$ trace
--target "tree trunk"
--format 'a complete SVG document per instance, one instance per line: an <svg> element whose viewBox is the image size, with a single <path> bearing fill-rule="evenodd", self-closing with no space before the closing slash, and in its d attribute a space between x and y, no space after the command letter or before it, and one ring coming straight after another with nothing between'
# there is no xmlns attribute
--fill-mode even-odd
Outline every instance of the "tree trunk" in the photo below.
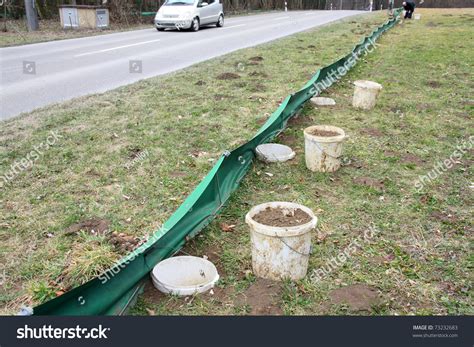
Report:
<svg viewBox="0 0 474 347"><path fill-rule="evenodd" d="M27 19L27 26L29 31L35 31L39 29L38 17L34 3L34 0L25 0L25 7Z"/></svg>

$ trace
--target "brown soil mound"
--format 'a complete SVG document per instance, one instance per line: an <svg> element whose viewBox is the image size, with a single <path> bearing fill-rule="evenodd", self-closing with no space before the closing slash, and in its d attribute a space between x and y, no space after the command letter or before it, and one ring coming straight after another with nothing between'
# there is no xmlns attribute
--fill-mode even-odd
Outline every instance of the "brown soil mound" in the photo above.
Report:
<svg viewBox="0 0 474 347"><path fill-rule="evenodd" d="M217 79L222 80L238 79L241 77L238 74L229 72L225 72L227 73L223 73L217 76Z"/></svg>
<svg viewBox="0 0 474 347"><path fill-rule="evenodd" d="M288 227L302 225L307 223L311 221L312 217L300 209L291 210L282 208L273 208L267 207L266 209L260 212L253 217L253 220L261 224L278 227Z"/></svg>
<svg viewBox="0 0 474 347"><path fill-rule="evenodd" d="M259 56L253 56L255 57L250 57L249 60L252 61L263 61L264 59L263 57Z"/></svg>
<svg viewBox="0 0 474 347"><path fill-rule="evenodd" d="M340 133L333 131L329 131L318 129L314 129L308 132L308 133L314 136L327 137L339 136L340 134Z"/></svg>
<svg viewBox="0 0 474 347"><path fill-rule="evenodd" d="M94 219L85 220L72 225L66 230L66 234L73 234L78 232L82 230L83 231L89 232L102 233L108 229L109 225L109 221L97 218L92 218Z"/></svg>

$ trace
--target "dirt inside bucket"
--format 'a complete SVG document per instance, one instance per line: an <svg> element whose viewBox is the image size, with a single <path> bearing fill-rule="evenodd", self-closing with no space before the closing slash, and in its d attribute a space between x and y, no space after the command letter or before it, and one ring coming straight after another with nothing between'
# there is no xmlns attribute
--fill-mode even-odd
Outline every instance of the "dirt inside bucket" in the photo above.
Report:
<svg viewBox="0 0 474 347"><path fill-rule="evenodd" d="M340 134L340 133L333 131L324 130L318 129L313 129L310 131L308 131L309 134L315 136L324 137L328 137L339 136Z"/></svg>
<svg viewBox="0 0 474 347"><path fill-rule="evenodd" d="M266 209L260 212L253 216L253 220L261 224L277 227L288 227L302 225L307 223L311 221L312 217L310 215L298 208L296 209L274 208L267 207Z"/></svg>

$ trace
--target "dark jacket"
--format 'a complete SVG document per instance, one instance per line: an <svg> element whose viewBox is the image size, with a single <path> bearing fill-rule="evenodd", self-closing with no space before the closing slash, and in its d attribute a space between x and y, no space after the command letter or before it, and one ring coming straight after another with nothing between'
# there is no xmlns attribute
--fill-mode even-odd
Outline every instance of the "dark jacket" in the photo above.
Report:
<svg viewBox="0 0 474 347"><path fill-rule="evenodd" d="M403 7L405 11L412 11L412 13L415 9L415 3L412 1L406 1L406 5L404 6Z"/></svg>

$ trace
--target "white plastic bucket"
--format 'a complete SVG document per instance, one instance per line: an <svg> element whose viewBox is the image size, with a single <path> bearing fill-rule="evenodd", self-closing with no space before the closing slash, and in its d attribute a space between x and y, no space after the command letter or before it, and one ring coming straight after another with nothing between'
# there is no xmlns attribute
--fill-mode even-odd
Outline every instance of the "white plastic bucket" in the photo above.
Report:
<svg viewBox="0 0 474 347"><path fill-rule="evenodd" d="M313 172L333 172L339 169L341 163L339 159L342 153L343 142L346 138L345 132L340 128L328 125L316 125L304 129L305 147L305 157L306 167ZM338 136L317 136L312 134L314 130L338 132Z"/></svg>
<svg viewBox="0 0 474 347"><path fill-rule="evenodd" d="M289 278L293 280L299 280L306 276L311 248L311 235L310 231L315 228L317 222L317 218L309 208L295 203L285 202L271 202L254 206L247 214L245 219L250 228L252 249L252 263L253 271L256 276L273 280L281 280L285 278ZM266 225L256 222L252 217L269 207L272 208L282 208L291 211L299 208L311 217L311 221L302 225L287 227L277 227Z"/></svg>
<svg viewBox="0 0 474 347"><path fill-rule="evenodd" d="M256 151L257 157L261 160L265 162L284 162L291 159L295 158L295 152L289 147L281 144L269 143L268 144L264 144L257 146Z"/></svg>
<svg viewBox="0 0 474 347"><path fill-rule="evenodd" d="M420 20L421 18L421 14L414 14L414 19L416 20Z"/></svg>
<svg viewBox="0 0 474 347"><path fill-rule="evenodd" d="M186 296L205 292L213 287L218 280L219 276L216 267L209 261L200 257L188 256L176 256L164 260L157 264L151 273L152 280L155 287L162 292L182 296Z"/></svg>
<svg viewBox="0 0 474 347"><path fill-rule="evenodd" d="M382 86L378 83L371 81L359 80L354 82L355 87L354 91L353 100L353 106L357 108L369 110L375 107L376 101L378 95L382 89Z"/></svg>

